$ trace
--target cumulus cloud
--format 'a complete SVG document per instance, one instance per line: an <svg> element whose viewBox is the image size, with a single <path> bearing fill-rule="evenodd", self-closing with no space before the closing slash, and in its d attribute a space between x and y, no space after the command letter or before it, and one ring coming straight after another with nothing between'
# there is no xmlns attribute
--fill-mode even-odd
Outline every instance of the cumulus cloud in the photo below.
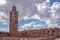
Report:
<svg viewBox="0 0 60 40"><path fill-rule="evenodd" d="M8 17L5 12L0 12L0 21L2 22L6 22L8 19Z"/></svg>
<svg viewBox="0 0 60 40"><path fill-rule="evenodd" d="M60 18L60 15L59 17L60 13L60 3L56 2L55 1L51 7L51 11L52 15L51 13L52 17L51 19L50 17L49 27L58 27L59 29L60 25L60 20L59 22Z"/></svg>
<svg viewBox="0 0 60 40"><path fill-rule="evenodd" d="M2 5L6 4L6 1L4 0L0 0L0 5Z"/></svg>
<svg viewBox="0 0 60 40"><path fill-rule="evenodd" d="M4 25L7 25L6 21L5 23L1 23Z"/></svg>
<svg viewBox="0 0 60 40"><path fill-rule="evenodd" d="M40 19L42 18L48 25L48 27L52 28L57 27L59 28L60 24L60 20L59 22L60 18L59 19L60 15L59 17L60 11L60 3L56 2L55 1L51 7L49 5L49 1L45 1L44 3L40 4L37 5L38 11L41 18ZM48 5L45 4L48 2Z"/></svg>
<svg viewBox="0 0 60 40"><path fill-rule="evenodd" d="M59 19L60 15L59 16L60 12L60 3L56 2L52 3L54 4L50 6L49 2L50 4L50 0L7 0L7 4L2 6L0 6L0 21L3 22L4 22L10 19L9 18L8 16L9 16L12 5L14 5L14 3L17 7L18 12L19 10L19 22L23 17L23 19L34 18L38 19L42 21L45 21L48 25L49 29L51 27L59 27L60 25L60 17ZM27 26L27 25L31 26L31 22L30 24L25 24L24 27ZM36 25L35 24L35 26L36 26ZM40 26L40 25L39 24L39 26ZM38 27L38 26L37 25L37 27ZM27 28L28 27L26 27L26 28Z"/></svg>
<svg viewBox="0 0 60 40"><path fill-rule="evenodd" d="M38 14L34 14L33 16L29 17L26 16L22 19L26 20L24 19L36 19L41 20Z"/></svg>
<svg viewBox="0 0 60 40"><path fill-rule="evenodd" d="M51 18L50 9L49 5L49 1L46 1L41 4L39 3L40 4L36 4L38 10L38 14L40 17L40 18L44 20L47 19Z"/></svg>
<svg viewBox="0 0 60 40"><path fill-rule="evenodd" d="M23 25L21 29L19 30L23 29L24 30L35 30L38 29L36 30L43 29L43 25L40 24L36 25L35 26L35 22L31 22L31 23Z"/></svg>
<svg viewBox="0 0 60 40"><path fill-rule="evenodd" d="M14 4L17 6L17 10L19 11L19 19L26 16L29 17L33 16L33 15L38 13L37 7L34 5L37 3L42 3L47 0L4 0L7 1L7 4L6 4L2 6L0 6L0 11L4 11L5 12L7 16L9 16L11 8ZM2 16L1 18L3 18ZM4 20L5 20L5 19L4 18Z"/></svg>
<svg viewBox="0 0 60 40"><path fill-rule="evenodd" d="M5 30L7 29L0 27L0 32L10 32L8 30L10 29Z"/></svg>

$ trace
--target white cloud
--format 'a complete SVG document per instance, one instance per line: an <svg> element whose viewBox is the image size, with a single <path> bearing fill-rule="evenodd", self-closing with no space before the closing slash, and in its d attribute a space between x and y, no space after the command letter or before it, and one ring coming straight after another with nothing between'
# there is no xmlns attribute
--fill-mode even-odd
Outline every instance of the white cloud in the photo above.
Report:
<svg viewBox="0 0 60 40"><path fill-rule="evenodd" d="M9 29L4 28L0 27L0 32L9 32Z"/></svg>
<svg viewBox="0 0 60 40"><path fill-rule="evenodd" d="M0 5L2 5L6 4L6 0L0 0Z"/></svg>
<svg viewBox="0 0 60 40"><path fill-rule="evenodd" d="M6 18L7 20L8 18L8 17L5 12L1 12L0 10L0 22L7 22Z"/></svg>
<svg viewBox="0 0 60 40"><path fill-rule="evenodd" d="M24 19L24 20L27 19L25 20L32 19L37 19L41 21L45 21L43 19L42 20L38 14L34 14L33 16L29 17L25 16L25 17L19 19L19 20ZM45 18L44 17L44 19L45 19Z"/></svg>
<svg viewBox="0 0 60 40"><path fill-rule="evenodd" d="M54 15L55 13L55 16L59 16L60 10L60 3L56 2L52 4L54 5L51 6L51 11Z"/></svg>
<svg viewBox="0 0 60 40"><path fill-rule="evenodd" d="M34 22L31 22L31 23L23 25L21 29L18 30L24 29L22 30L33 30L37 29L38 30L43 28L43 25L39 24L37 25L36 26Z"/></svg>
<svg viewBox="0 0 60 40"><path fill-rule="evenodd" d="M22 14L21 13L21 17L26 18L24 19L34 18L38 19L42 21L45 21L48 25L48 27L54 27L52 28L57 27L59 27L60 25L60 17L59 19L60 15L60 3L56 2L55 1L51 7L48 6L50 6L49 2L51 1L49 0L47 0L41 3L35 3L36 8L37 6L37 10L38 12L37 13L33 13L31 10L27 9L26 12L28 13ZM26 25L28 25L27 23ZM30 7L30 9L31 9L31 8ZM36 10L36 9L35 8L35 10ZM23 10L22 9L22 11L23 11ZM22 15L23 15L23 16L22 17Z"/></svg>
<svg viewBox="0 0 60 40"><path fill-rule="evenodd" d="M59 22L60 18L60 3L56 2L55 1L51 7L52 18L50 18L50 21L48 25L50 26L48 27L54 27L52 28L57 27L59 28L60 26L60 20Z"/></svg>
<svg viewBox="0 0 60 40"><path fill-rule="evenodd" d="M50 2L46 1L40 4L36 4L38 11L38 15L39 15L42 20L43 18L43 20L51 18L51 14L50 10L49 3Z"/></svg>
<svg viewBox="0 0 60 40"><path fill-rule="evenodd" d="M6 21L5 23L1 23L4 25L7 25Z"/></svg>
<svg viewBox="0 0 60 40"><path fill-rule="evenodd" d="M32 26L36 23L34 22L30 22L32 23L26 24L22 27L24 28L31 27L34 27Z"/></svg>
<svg viewBox="0 0 60 40"><path fill-rule="evenodd" d="M58 24L49 24L48 28L59 28Z"/></svg>
<svg viewBox="0 0 60 40"><path fill-rule="evenodd" d="M59 19L60 15L60 3L56 2L55 1L51 7L50 8L50 3L49 5L50 0L39 0L37 3L37 0L32 1L34 0L29 0L23 1L25 0L20 1L22 0L17 0L13 2L12 1L12 0L11 1L11 4L7 7L11 7L12 4L17 4L15 5L18 7L19 15L19 20L23 18L26 19L32 18L39 19L41 21L45 21L48 25L48 27L59 27L60 25L60 17ZM7 14L9 13L7 12L8 13L2 12L0 12L0 21L1 21L5 22L6 20L4 19L9 19ZM31 26L31 24L26 24L23 26L27 28L27 26ZM9 9L9 8L5 10L6 11L10 10ZM40 1L42 2L39 2ZM10 2L9 1L9 3L10 3ZM16 2L17 3L15 3L15 2ZM4 6L4 8L5 8L5 7ZM36 26L36 25L35 24L35 26Z"/></svg>
<svg viewBox="0 0 60 40"><path fill-rule="evenodd" d="M32 18L39 19L41 18L37 15L39 14L36 14L34 15L30 18L34 19Z"/></svg>
<svg viewBox="0 0 60 40"><path fill-rule="evenodd" d="M37 8L36 8L35 4L37 4L37 3L42 3L47 0L43 0L41 1L41 0L35 0L33 1L33 0L26 0L26 1L17 0L13 2L12 0L9 1L9 3L6 6L8 6L6 10L5 7L4 8L2 7L4 9L4 11L8 11L8 10L10 11L8 8L10 8L11 7L11 5L13 5L13 4L17 4L16 6L17 6L18 8L17 8L19 12L19 21L21 18L25 18L25 19L35 15L35 14L38 14L38 12L37 12ZM8 16L7 14L8 14L8 12L6 12L6 15ZM6 16L3 16L6 17ZM10 1L12 1L10 2ZM9 4L9 3L11 3ZM12 4L10 5L10 4ZM29 4L31 4L29 5ZM36 17L38 17L36 16ZM38 2L39 1L39 2ZM16 2L16 3L15 2ZM9 6L8 5L9 5ZM2 18L3 18L3 17Z"/></svg>
<svg viewBox="0 0 60 40"><path fill-rule="evenodd" d="M45 1L48 2L50 2L50 0Z"/></svg>
<svg viewBox="0 0 60 40"><path fill-rule="evenodd" d="M7 29L3 28L0 30L3 32L9 32Z"/></svg>
<svg viewBox="0 0 60 40"><path fill-rule="evenodd" d="M46 0L44 3L40 4L37 5L38 10L40 17L40 19L44 20L48 25L48 27L53 27L51 28L58 27L58 29L60 25L60 21L58 20L60 20L59 16L60 18L60 3L56 2L55 1L51 7L50 8L48 4L50 3L46 4ZM51 10L50 11L50 9L51 9Z"/></svg>

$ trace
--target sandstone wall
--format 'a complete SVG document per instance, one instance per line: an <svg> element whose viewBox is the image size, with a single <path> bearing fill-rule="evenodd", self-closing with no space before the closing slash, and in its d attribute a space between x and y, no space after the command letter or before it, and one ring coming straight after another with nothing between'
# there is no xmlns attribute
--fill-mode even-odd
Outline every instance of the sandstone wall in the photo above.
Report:
<svg viewBox="0 0 60 40"><path fill-rule="evenodd" d="M32 37L32 40L34 36L34 40L36 38L43 38L47 37L45 38L53 36L54 37L60 36L60 29L55 28L53 29L47 29L35 30L28 30L24 31L16 32L18 34L15 35L15 32L14 34L15 36L10 35L9 33L8 35L6 34L0 35L1 36L0 38L1 40L1 37L17 37L19 38L20 36L21 39L26 38L24 37L28 38L26 37ZM21 38L22 36L23 38Z"/></svg>
<svg viewBox="0 0 60 40"><path fill-rule="evenodd" d="M18 31L18 36L21 37L44 37L55 36L57 37L58 35L58 29L56 28L52 29L47 29L35 30L30 30L19 32Z"/></svg>

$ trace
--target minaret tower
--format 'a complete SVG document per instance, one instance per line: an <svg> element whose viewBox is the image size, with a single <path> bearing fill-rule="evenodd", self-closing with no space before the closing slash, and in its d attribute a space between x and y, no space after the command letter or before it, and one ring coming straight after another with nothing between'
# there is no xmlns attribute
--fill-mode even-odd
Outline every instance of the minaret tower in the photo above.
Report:
<svg viewBox="0 0 60 40"><path fill-rule="evenodd" d="M18 11L16 11L16 7L17 6L13 5L12 10L10 12L10 33L12 36L16 36L18 31Z"/></svg>

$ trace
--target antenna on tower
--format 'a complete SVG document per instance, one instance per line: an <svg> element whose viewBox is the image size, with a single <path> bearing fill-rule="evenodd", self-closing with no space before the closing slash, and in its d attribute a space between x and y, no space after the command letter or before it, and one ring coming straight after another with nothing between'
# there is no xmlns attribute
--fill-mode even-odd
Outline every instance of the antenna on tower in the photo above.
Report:
<svg viewBox="0 0 60 40"><path fill-rule="evenodd" d="M16 6L14 5L13 4L12 11L16 11Z"/></svg>

